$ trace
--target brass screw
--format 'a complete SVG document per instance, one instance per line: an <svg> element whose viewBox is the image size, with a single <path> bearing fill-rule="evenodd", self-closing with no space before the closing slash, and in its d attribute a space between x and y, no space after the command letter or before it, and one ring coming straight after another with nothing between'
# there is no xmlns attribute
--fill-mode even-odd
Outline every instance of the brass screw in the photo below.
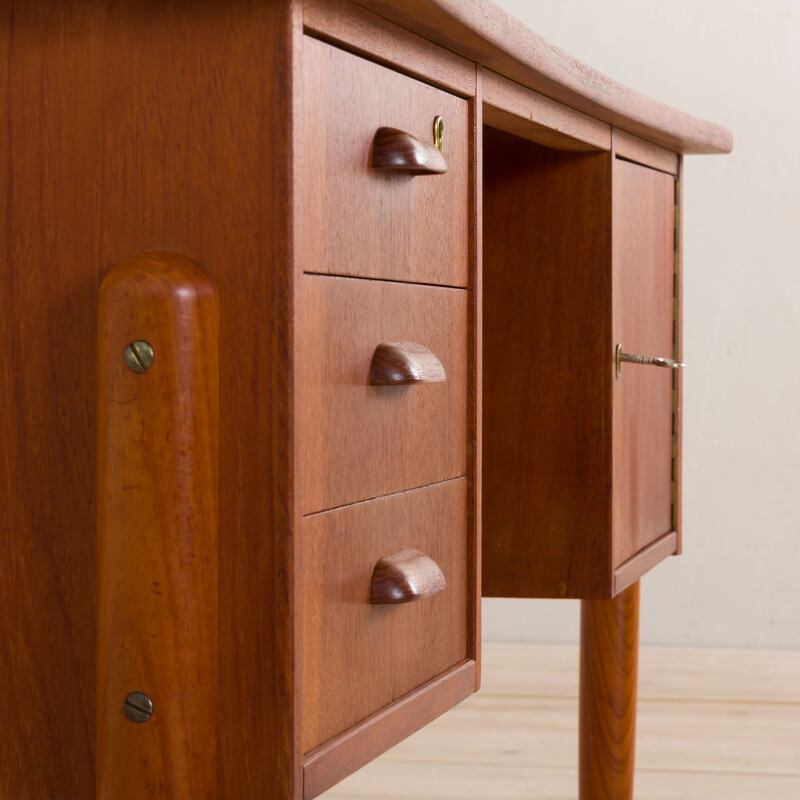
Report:
<svg viewBox="0 0 800 800"><path fill-rule="evenodd" d="M153 713L153 704L150 698L145 694L141 692L131 692L125 699L123 710L129 721L136 723L142 723L148 721L151 717Z"/></svg>
<svg viewBox="0 0 800 800"><path fill-rule="evenodd" d="M148 342L141 340L137 340L128 346L125 351L125 362L129 369L137 373L145 372L152 365L154 358L154 352L152 347Z"/></svg>

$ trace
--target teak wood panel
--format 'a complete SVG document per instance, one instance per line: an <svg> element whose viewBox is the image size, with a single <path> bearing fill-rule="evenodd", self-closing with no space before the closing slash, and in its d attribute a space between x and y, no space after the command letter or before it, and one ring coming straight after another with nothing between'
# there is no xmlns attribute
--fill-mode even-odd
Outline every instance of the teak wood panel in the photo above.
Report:
<svg viewBox="0 0 800 800"><path fill-rule="evenodd" d="M615 158L613 197L613 342L622 346L623 352L673 358L675 179L671 175ZM623 362L620 377L613 382L613 563L617 566L672 529L673 383L673 370Z"/></svg>
<svg viewBox="0 0 800 800"><path fill-rule="evenodd" d="M307 36L302 41L303 112L300 139L300 209L297 246L300 265L305 272L366 277L465 287L468 281L468 218L469 130L467 101ZM425 142L433 143L433 125L436 115L444 119L443 154L448 166L446 174L426 175L378 171L371 167L372 146L376 131L382 127L397 128Z"/></svg>
<svg viewBox="0 0 800 800"><path fill-rule="evenodd" d="M467 480L463 478L307 517L302 528L304 634L303 639L303 751L309 751L467 658L470 581L467 574ZM421 551L440 565L447 587L435 595L400 605L370 605L370 592L373 570L380 559L406 547Z"/></svg>
<svg viewBox="0 0 800 800"><path fill-rule="evenodd" d="M293 499L288 361L292 330L286 307L291 281L286 204L290 195L289 17L286 3L174 3L91 0L80 2L6 2L0 11L0 122L3 132L0 165L3 266L0 272L0 381L0 505L4 511L0 534L0 621L3 734L0 738L0 794L1 798L94 800L96 609L96 301L100 277L117 261L146 249L181 253L204 267L213 278L220 295L220 613L218 798L292 798L300 775L293 761L292 585L290 519Z"/></svg>
<svg viewBox="0 0 800 800"><path fill-rule="evenodd" d="M611 180L610 154L562 153L489 128L484 130L483 479L483 595L495 596L598 597L610 592L610 537L611 427L610 382L613 377L610 322Z"/></svg>
<svg viewBox="0 0 800 800"><path fill-rule="evenodd" d="M300 503L307 514L467 474L467 326L468 294L465 290L380 281L312 275L302 277L304 320L301 339L299 397ZM413 342L427 348L441 361L447 379L443 382L393 386L370 386L370 369L375 349L382 342Z"/></svg>
<svg viewBox="0 0 800 800"><path fill-rule="evenodd" d="M98 542L97 793L102 799L208 797L217 792L218 534L218 444L219 440L218 301L215 288L203 270L186 259L168 254L141 254L114 266L104 279L99 296L98 345ZM123 703L131 692L143 692L152 700L153 714L145 723L133 724L123 712ZM124 355L129 344L144 339L154 350L153 363L144 371L129 370Z"/></svg>

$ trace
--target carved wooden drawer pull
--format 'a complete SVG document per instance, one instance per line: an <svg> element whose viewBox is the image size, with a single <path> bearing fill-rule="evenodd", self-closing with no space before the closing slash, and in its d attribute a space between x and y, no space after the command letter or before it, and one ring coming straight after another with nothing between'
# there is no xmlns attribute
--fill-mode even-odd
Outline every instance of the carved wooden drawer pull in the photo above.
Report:
<svg viewBox="0 0 800 800"><path fill-rule="evenodd" d="M411 602L425 597L429 597L445 589L446 583L444 575L436 562L422 552L407 547L379 560L373 572L371 585L370 604L398 604Z"/></svg>
<svg viewBox="0 0 800 800"><path fill-rule="evenodd" d="M435 143L426 143L411 134L395 128L380 127L375 135L372 154L372 169L404 171L414 175L442 174L447 172L447 164L443 154Z"/></svg>
<svg viewBox="0 0 800 800"><path fill-rule="evenodd" d="M435 354L426 348L413 342L385 342L378 345L373 356L370 372L370 385L404 385L422 383L446 382L446 375L442 363Z"/></svg>

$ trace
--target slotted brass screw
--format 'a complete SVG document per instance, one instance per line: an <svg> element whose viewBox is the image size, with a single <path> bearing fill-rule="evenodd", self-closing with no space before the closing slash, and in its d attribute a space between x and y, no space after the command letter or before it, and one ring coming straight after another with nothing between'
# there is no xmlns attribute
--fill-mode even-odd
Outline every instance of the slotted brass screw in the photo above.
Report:
<svg viewBox="0 0 800 800"><path fill-rule="evenodd" d="M125 699L123 710L127 718L134 723L142 723L148 721L151 717L153 713L153 704L151 700L145 693L139 692L131 692Z"/></svg>
<svg viewBox="0 0 800 800"><path fill-rule="evenodd" d="M137 340L129 345L125 351L125 361L128 368L137 373L145 372L152 365L154 358L154 352L152 347L148 342L141 340Z"/></svg>

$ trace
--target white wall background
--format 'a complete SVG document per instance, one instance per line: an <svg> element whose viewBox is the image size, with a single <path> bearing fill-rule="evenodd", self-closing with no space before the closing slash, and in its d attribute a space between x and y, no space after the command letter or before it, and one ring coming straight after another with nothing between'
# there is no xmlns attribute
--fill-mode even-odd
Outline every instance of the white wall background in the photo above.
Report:
<svg viewBox="0 0 800 800"><path fill-rule="evenodd" d="M691 156L685 160L684 205L684 356L689 365L684 375L684 555L664 563L642 581L642 643L671 645L800 648L800 0L583 0L494 0L548 40L620 82L677 107L734 129L734 153L729 156ZM576 601L484 600L484 639L498 641L577 642L579 609Z"/></svg>

